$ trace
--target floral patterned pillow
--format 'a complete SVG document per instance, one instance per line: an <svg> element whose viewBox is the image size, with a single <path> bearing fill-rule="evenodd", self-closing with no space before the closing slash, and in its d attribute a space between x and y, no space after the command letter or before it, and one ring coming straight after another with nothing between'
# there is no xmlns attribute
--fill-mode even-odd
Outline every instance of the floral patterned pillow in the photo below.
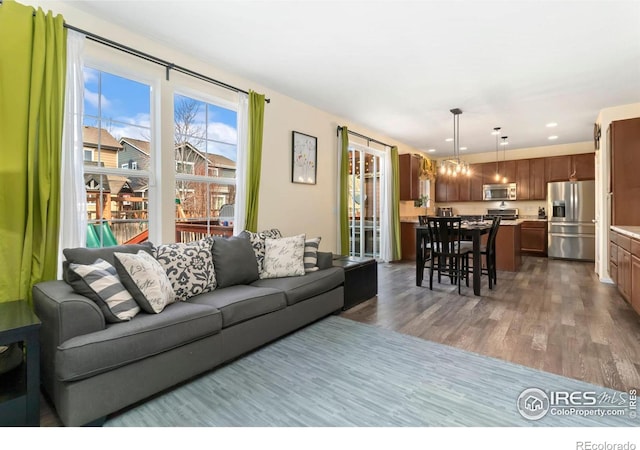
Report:
<svg viewBox="0 0 640 450"><path fill-rule="evenodd" d="M155 257L164 269L172 285L177 301L184 301L196 295L214 290L216 286L216 280L211 250L213 242L212 236L197 241L186 243L163 244L155 247L154 252Z"/></svg>
<svg viewBox="0 0 640 450"><path fill-rule="evenodd" d="M265 239L270 238L275 239L283 237L281 233L278 229L270 229L259 232L253 232L245 230L239 235L248 238L253 248L258 265L258 273L260 274L260 278L265 278L262 276L265 254Z"/></svg>
<svg viewBox="0 0 640 450"><path fill-rule="evenodd" d="M297 276L305 275L304 260L305 234L277 239L265 238L265 254L263 272L260 278L275 278Z"/></svg>

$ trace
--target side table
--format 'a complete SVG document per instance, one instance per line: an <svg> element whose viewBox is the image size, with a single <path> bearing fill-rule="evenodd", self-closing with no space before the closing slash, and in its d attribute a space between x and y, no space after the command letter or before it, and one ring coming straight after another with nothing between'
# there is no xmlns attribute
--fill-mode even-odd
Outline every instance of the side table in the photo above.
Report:
<svg viewBox="0 0 640 450"><path fill-rule="evenodd" d="M333 267L343 267L345 272L344 293L344 303L343 310L346 310L356 305L377 295L378 289L377 266L377 262L374 258L343 256L337 255L333 259Z"/></svg>
<svg viewBox="0 0 640 450"><path fill-rule="evenodd" d="M40 358L39 333L41 322L25 301L13 301L0 304L0 345L22 342L26 350L25 361L18 367L0 376L0 426L39 426L40 418Z"/></svg>

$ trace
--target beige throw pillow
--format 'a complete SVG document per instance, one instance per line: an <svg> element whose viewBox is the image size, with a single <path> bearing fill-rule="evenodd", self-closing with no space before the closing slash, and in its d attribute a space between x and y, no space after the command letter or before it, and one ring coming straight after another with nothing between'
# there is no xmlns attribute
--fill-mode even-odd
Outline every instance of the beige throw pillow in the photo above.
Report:
<svg viewBox="0 0 640 450"><path fill-rule="evenodd" d="M295 236L273 239L269 238L265 239L265 254L263 272L262 278L275 278L297 276L305 275L304 260L305 234Z"/></svg>

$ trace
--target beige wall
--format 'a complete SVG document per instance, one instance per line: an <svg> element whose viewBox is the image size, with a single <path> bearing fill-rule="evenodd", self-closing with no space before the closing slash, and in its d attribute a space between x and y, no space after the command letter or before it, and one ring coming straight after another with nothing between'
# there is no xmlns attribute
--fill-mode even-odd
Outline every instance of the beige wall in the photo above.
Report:
<svg viewBox="0 0 640 450"><path fill-rule="evenodd" d="M400 153L414 152L419 153L417 149L405 145L358 124L328 113L281 94L257 83L228 73L187 54L170 49L158 43L74 8L73 2L61 2L41 0L25 0L24 3L62 14L69 24L135 48L246 90L253 89L271 99L271 103L265 105L265 117L263 143L263 157L258 228L279 227L285 235L300 233L322 237L320 248L325 251L335 251L337 247L337 126L340 125L391 145L397 145ZM291 134L293 130L318 137L317 185L291 184ZM170 81L164 80L164 68L145 63L146 67L142 73L154 87L161 90L179 88L186 93L197 92L231 100L235 97L231 92L172 72ZM162 191L164 198L171 198L173 189L172 130L165 129L154 131L153 145L162 147L162 157L153 170L158 181L150 190ZM136 58L88 41L85 47L92 58L106 60L105 71L110 64L134 72L141 63ZM150 237L155 242L172 242L174 238L173 227L174 214L173 205L168 206L151 202L150 215L157 215L160 219ZM173 123L172 100L165 95L153 99L162 105L162 123Z"/></svg>

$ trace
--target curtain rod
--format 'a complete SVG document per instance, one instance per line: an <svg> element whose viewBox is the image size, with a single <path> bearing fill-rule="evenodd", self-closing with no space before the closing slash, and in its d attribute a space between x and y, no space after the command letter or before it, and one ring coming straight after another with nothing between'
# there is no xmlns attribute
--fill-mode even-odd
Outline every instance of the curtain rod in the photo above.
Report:
<svg viewBox="0 0 640 450"><path fill-rule="evenodd" d="M169 80L169 76L170 70L173 70L232 91L244 93L248 95L249 93L244 90L215 79L189 69L154 56L125 45L71 25L65 22L63 27L85 35L90 40L131 55L162 66L166 68L166 79ZM270 103L270 98L265 98L265 103ZM4 0L0 0L1 6Z"/></svg>
<svg viewBox="0 0 640 450"><path fill-rule="evenodd" d="M374 142L384 146L390 147L394 147L393 146L377 140L369 137L365 135L352 131L347 129L348 133L362 138L365 139L370 142ZM337 133L339 133L345 127L338 126L337 129Z"/></svg>

